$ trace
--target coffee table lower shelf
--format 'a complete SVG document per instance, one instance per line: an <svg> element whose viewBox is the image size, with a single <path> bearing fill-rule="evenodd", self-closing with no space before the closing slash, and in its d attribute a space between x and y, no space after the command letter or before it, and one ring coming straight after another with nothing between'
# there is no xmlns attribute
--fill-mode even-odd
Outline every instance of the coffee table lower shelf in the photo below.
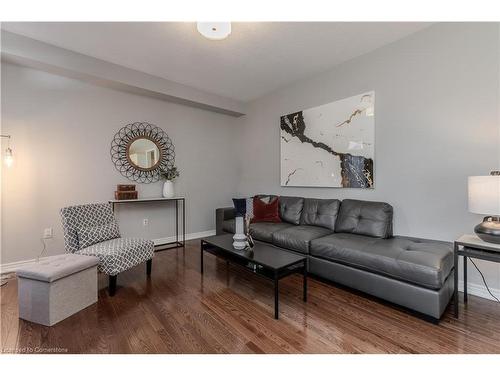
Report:
<svg viewBox="0 0 500 375"><path fill-rule="evenodd" d="M203 258L205 252L209 253L223 259L227 262L238 266L250 273L263 277L274 282L274 318L279 319L279 280L292 274L299 273L303 275L303 301L307 303L307 258L303 257L299 260L278 268L271 267L265 264L254 262L246 256L244 251L230 250L223 249L211 244L204 240L201 240L201 273L203 276L204 270L204 263Z"/></svg>

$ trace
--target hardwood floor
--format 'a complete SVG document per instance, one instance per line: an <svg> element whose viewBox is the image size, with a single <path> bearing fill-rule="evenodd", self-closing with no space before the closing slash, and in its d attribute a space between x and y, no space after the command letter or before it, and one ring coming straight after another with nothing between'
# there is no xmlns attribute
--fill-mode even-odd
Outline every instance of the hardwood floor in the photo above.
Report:
<svg viewBox="0 0 500 375"><path fill-rule="evenodd" d="M199 269L199 240L188 242L185 252L181 249L156 253L153 264L152 279L147 279L144 264L119 276L116 296L108 297L106 289L107 277L99 275L100 290L98 303L49 328L18 319L17 300L17 284L14 279L1 289L1 352L135 353L500 353L500 304L472 296L467 306L460 305L460 318L456 321L449 307L439 325L432 324L391 305L359 293L310 278L308 302L302 302L302 279L300 275L294 275L280 281L280 321L273 320L273 283L249 274L210 255L205 254L205 273L202 278Z"/></svg>

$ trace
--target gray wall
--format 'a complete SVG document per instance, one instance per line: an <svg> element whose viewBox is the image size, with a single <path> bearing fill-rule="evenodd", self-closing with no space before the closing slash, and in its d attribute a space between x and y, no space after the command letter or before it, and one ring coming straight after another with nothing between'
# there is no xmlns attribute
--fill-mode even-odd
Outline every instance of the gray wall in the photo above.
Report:
<svg viewBox="0 0 500 375"><path fill-rule="evenodd" d="M242 128L240 152L242 172L239 194L271 193L315 197L352 198L386 201L392 204L395 210L395 233L436 239L453 240L460 234L470 232L481 217L467 212L467 175L487 174L491 169L498 169L499 135L498 105L499 67L499 37L498 24L438 24L397 42L347 62L331 71L281 89L251 103L248 115L240 120ZM374 89L376 96L375 190L321 188L280 188L279 116L284 114L334 101ZM500 274L498 265L484 263L481 267L485 271L492 287L500 288ZM480 284L477 274L471 270L473 281Z"/></svg>
<svg viewBox="0 0 500 375"><path fill-rule="evenodd" d="M59 210L62 206L112 199L116 184L130 182L118 173L111 162L109 150L112 137L122 126L135 121L148 121L164 129L171 138L176 148L176 162L182 174L176 183L176 190L187 197L187 233L195 233L214 229L214 208L230 204L237 186L238 166L233 145L237 136L234 118L223 115L94 86L70 79L8 64L2 64L2 132L13 136L12 145L15 155L15 164L13 168L2 170L2 264L35 258L41 248L40 238L44 227L54 227L55 237L48 242L48 255L64 252ZM158 238L174 235L174 222L170 207L152 205L123 208L117 212L122 234ZM148 185L137 185L141 197L161 196L162 182ZM142 227L142 218L149 218L149 226Z"/></svg>
<svg viewBox="0 0 500 375"><path fill-rule="evenodd" d="M172 138L176 147L177 162L182 174L175 187L188 198L188 233L213 230L213 208L228 205L232 196L263 192L316 197L355 198L390 202L395 207L395 232L399 234L449 240L471 230L481 218L467 212L467 175L485 174L499 167L499 114L500 52L498 24L438 24L397 42L352 60L330 71L286 87L250 103L250 114L239 119L102 88L34 70L2 63L2 133L12 134L16 163L14 168L2 170L2 264L34 258L40 249L39 237L46 226L55 228L55 238L49 242L49 254L63 252L63 244L58 211L63 205L111 199L116 184L128 182L114 169L109 156L109 144L114 133L122 126L133 121L149 121L162 127ZM283 114L344 98L369 90L376 90L375 190L320 188L281 188L279 182L279 117ZM158 238L173 234L173 223L164 207L151 206L120 210L118 214L123 234ZM496 264L480 263L491 286L500 290L500 269ZM161 195L161 183L138 186L141 197ZM475 270L471 269L472 281L479 285L480 281ZM144 217L150 218L150 225L144 229L141 222Z"/></svg>

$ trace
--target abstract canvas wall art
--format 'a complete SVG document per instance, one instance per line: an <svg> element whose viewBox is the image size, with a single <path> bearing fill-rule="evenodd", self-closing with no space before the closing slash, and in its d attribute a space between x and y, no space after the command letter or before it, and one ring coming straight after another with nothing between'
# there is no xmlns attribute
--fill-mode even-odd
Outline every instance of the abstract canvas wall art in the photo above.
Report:
<svg viewBox="0 0 500 375"><path fill-rule="evenodd" d="M375 92L372 91L312 108L282 116L280 120L281 166L281 186L363 188L373 188L374 180L374 116Z"/></svg>

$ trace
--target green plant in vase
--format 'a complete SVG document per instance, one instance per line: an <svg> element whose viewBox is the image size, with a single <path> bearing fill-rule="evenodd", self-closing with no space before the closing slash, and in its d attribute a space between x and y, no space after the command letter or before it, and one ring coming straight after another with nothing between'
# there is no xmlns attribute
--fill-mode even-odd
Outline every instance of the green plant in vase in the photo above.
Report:
<svg viewBox="0 0 500 375"><path fill-rule="evenodd" d="M163 187L163 197L168 198L172 198L175 194L174 189L174 185L173 183L176 178L180 176L180 172L176 166L171 167L173 168L166 169L161 171L161 175L162 177L165 181Z"/></svg>

